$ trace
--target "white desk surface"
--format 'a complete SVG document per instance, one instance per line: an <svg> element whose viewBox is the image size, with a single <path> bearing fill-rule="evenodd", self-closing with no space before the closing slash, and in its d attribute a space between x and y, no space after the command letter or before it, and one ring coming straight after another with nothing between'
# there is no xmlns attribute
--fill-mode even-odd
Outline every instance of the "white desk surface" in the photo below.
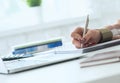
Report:
<svg viewBox="0 0 120 83"><path fill-rule="evenodd" d="M0 74L0 83L119 83L120 79L119 80L120 76L120 63L116 63L104 65L93 67L84 68L80 68L80 64L79 64L81 59L77 59L77 60L68 61L68 62L61 63L54 65L49 66L35 69L18 73L7 75ZM115 46L117 47L107 48L106 50L112 50L119 49L120 47L120 46ZM95 52L100 52L105 51L105 50L99 50L101 51L97 51ZM94 52L92 53L88 53L91 54L96 53Z"/></svg>

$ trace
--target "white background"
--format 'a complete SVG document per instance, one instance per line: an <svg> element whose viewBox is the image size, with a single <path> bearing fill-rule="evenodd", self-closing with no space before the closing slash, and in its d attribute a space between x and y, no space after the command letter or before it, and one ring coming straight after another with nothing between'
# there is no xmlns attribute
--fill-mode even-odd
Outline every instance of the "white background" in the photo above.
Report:
<svg viewBox="0 0 120 83"><path fill-rule="evenodd" d="M43 1L44 5L42 5L42 11L44 10L43 14L43 18L41 23L37 23L39 22L37 18L38 17L31 17L27 10L26 12L27 7L21 8L24 12L20 13L15 16L5 17L9 20L4 20L0 19L0 34L1 32L0 39L0 55L7 55L10 51L12 46L29 42L45 40L46 39L50 39L56 37L60 37L60 36L64 37L64 41L66 42L71 41L70 33L78 26L84 26L84 19L85 21L84 15L86 16L87 13L90 13L90 21L89 28L99 28L103 27L112 23L112 24L116 22L119 19L120 15L120 0L116 0L112 1L108 0L83 0L85 2L80 2L81 0L46 0L49 2L44 2L44 0ZM24 17L17 17L17 15L22 16ZM49 5L46 4L50 3L49 4ZM12 17L12 21L11 19Z"/></svg>

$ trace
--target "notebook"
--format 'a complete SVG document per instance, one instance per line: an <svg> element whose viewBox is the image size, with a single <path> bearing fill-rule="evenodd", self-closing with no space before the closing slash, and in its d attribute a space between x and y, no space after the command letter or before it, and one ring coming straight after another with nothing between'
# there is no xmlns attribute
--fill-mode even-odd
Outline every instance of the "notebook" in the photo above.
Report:
<svg viewBox="0 0 120 83"><path fill-rule="evenodd" d="M74 48L76 47L72 47L72 48L67 46L63 48L59 48L55 50L55 53L58 54L69 54L74 53L72 54L77 53L86 53L98 50L110 47L118 45L120 45L120 39L116 39L118 40L113 40L106 42L97 44L93 46L88 47L79 49Z"/></svg>
<svg viewBox="0 0 120 83"><path fill-rule="evenodd" d="M120 62L120 50L112 50L114 51L109 51L101 53L97 53L94 55L90 57L89 57L81 62L80 63L81 68L88 67L101 65L111 63Z"/></svg>
<svg viewBox="0 0 120 83"><path fill-rule="evenodd" d="M74 59L77 59L85 55L80 54L82 53L76 55L74 54L56 54L52 52L47 53L36 54L36 56L31 57L27 58L19 59L8 61L3 61L1 57L0 60L0 73L7 74L13 73L26 70L35 68L49 65L57 63L66 61Z"/></svg>

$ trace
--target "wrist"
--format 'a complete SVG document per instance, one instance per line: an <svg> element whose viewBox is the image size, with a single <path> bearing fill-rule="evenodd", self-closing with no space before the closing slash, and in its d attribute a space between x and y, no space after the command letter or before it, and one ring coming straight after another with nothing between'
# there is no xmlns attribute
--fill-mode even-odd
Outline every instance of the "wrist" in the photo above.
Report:
<svg viewBox="0 0 120 83"><path fill-rule="evenodd" d="M113 35L111 31L109 29L105 28L106 29L99 29L100 33L100 41L98 42L104 42L112 40Z"/></svg>

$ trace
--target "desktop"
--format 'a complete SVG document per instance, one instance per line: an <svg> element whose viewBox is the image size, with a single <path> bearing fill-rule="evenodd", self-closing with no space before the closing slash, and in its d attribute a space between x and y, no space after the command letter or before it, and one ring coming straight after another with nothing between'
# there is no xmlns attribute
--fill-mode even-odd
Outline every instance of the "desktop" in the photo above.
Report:
<svg viewBox="0 0 120 83"><path fill-rule="evenodd" d="M35 69L22 72L6 75L0 74L0 82L3 83L25 83L25 82L33 83L37 82L36 83L40 82L45 83L107 83L119 83L120 69L120 63L116 63L104 65L102 65L94 67L84 68L80 68L80 62L85 59L84 58L80 59L81 58L73 60L58 64L50 65L52 66L47 66ZM116 45L118 46L115 46L99 50L92 52L86 53L88 57L96 53L99 53L107 51L116 50L120 48L120 45Z"/></svg>

